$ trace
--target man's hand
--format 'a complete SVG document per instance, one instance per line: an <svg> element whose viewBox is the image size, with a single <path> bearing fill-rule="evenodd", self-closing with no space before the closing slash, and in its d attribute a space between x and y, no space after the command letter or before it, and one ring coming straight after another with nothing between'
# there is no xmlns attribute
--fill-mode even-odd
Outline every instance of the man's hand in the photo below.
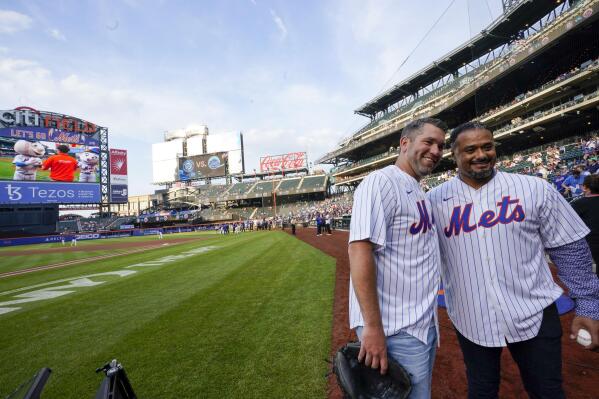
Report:
<svg viewBox="0 0 599 399"><path fill-rule="evenodd" d="M578 333L578 331L582 328L586 330L591 334L592 342L590 345L585 347L585 349L597 352L599 352L599 320L594 320L586 317L576 316L572 322L570 340L576 340Z"/></svg>
<svg viewBox="0 0 599 399"><path fill-rule="evenodd" d="M362 332L360 352L358 356L358 361L360 362L364 361L364 364L374 369L380 368L381 374L386 374L388 367L386 344L386 339L384 334L383 327L381 325L374 327L364 326Z"/></svg>

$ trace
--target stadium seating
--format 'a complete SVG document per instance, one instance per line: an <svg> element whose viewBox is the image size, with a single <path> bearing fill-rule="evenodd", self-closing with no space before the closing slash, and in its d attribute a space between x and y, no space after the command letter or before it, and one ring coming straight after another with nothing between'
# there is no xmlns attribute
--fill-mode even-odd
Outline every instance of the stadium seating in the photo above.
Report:
<svg viewBox="0 0 599 399"><path fill-rule="evenodd" d="M295 191L298 187L301 180L300 178L294 178L290 179L283 179L277 188L277 192L280 193L290 193Z"/></svg>
<svg viewBox="0 0 599 399"><path fill-rule="evenodd" d="M57 226L56 228L57 232L79 232L80 230L79 219L74 219L76 220L64 220L57 222Z"/></svg>
<svg viewBox="0 0 599 399"><path fill-rule="evenodd" d="M257 182L248 194L249 197L259 197L272 194L273 189L277 189L276 188L281 180L271 180L269 181L263 181Z"/></svg>
<svg viewBox="0 0 599 399"><path fill-rule="evenodd" d="M299 192L307 192L322 191L326 190L326 186L328 175L317 175L315 176L308 176L304 177L298 189Z"/></svg>
<svg viewBox="0 0 599 399"><path fill-rule="evenodd" d="M229 190L226 191L226 196L229 197L240 197L247 193L252 187L256 183L254 182L246 182L242 183L236 183L231 186Z"/></svg>

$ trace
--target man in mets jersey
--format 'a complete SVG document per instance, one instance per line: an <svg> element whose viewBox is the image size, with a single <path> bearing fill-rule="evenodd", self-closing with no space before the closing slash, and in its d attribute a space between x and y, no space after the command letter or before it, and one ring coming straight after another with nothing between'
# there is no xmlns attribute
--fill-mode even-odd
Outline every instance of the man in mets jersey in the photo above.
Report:
<svg viewBox="0 0 599 399"><path fill-rule="evenodd" d="M430 398L431 380L437 340L436 315L436 301L439 284L439 262L438 243L425 195L419 185L419 180L431 172L441 159L445 136L446 126L440 120L429 118L411 122L403 129L398 157L395 164L374 172L365 178L355 192L349 239L349 254L351 275L349 304L350 328L356 328L356 332L362 343L359 360L384 374L388 366L388 355L403 365L411 375L412 389L410 398Z"/></svg>
<svg viewBox="0 0 599 399"><path fill-rule="evenodd" d="M454 325L464 357L470 398L497 398L500 379L500 357L503 347L507 346L519 368L525 389L533 398L563 398L561 367L561 325L555 302L563 292L553 279L544 254L546 250L557 267L559 276L569 289L569 293L576 303L576 314L571 327L571 339L581 327L592 333L592 343L586 349L594 350L599 347L599 281L592 271L591 254L585 238L590 231L556 189L540 178L495 171L496 154L492 132L479 122L469 122L454 128L450 138L451 150L458 167L458 176L428 192L438 236L442 262L441 273L449 315Z"/></svg>

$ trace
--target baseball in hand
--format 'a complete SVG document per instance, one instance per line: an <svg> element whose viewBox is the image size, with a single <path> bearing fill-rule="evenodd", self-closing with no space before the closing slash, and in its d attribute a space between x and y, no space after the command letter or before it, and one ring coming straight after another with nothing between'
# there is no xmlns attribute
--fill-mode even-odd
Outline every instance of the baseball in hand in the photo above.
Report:
<svg viewBox="0 0 599 399"><path fill-rule="evenodd" d="M585 347L591 345L592 341L591 334L585 329L580 328L582 329L579 329L578 334L576 339L577 343Z"/></svg>

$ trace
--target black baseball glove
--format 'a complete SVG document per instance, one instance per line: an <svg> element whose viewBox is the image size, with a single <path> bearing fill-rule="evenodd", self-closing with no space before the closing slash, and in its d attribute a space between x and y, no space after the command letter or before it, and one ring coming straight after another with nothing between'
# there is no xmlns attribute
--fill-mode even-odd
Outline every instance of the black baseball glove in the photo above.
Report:
<svg viewBox="0 0 599 399"><path fill-rule="evenodd" d="M389 356L388 359L388 369L385 375L380 375L380 369L373 369L363 363L358 362L358 357L360 350L360 342L353 342L346 345L338 350L334 357L333 366L333 371L337 378L338 383L344 392L347 398L356 399L403 399L407 398L411 390L411 384L409 375L403 367Z"/></svg>

